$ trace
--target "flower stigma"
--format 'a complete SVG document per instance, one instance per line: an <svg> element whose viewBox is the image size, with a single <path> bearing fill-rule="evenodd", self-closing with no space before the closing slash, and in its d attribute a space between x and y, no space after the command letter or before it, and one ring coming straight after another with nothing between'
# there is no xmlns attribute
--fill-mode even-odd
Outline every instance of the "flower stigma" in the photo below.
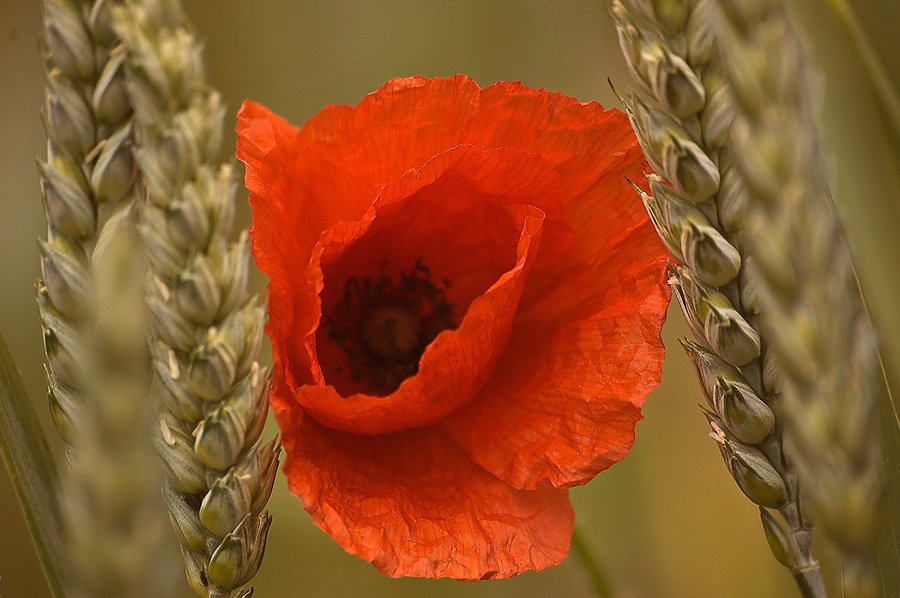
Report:
<svg viewBox="0 0 900 598"><path fill-rule="evenodd" d="M420 358L429 344L443 331L455 329L458 325L454 318L453 305L446 299L445 291L450 285L446 279L440 287L432 281L430 271L419 257L410 273L401 273L399 281L395 281L383 272L376 279L351 277L345 283L342 297L324 318L328 336L346 355L346 366L337 372L348 371L350 379L363 385L371 393L383 396L395 391L403 381L418 372ZM386 262L382 264L382 272L387 266Z"/></svg>
<svg viewBox="0 0 900 598"><path fill-rule="evenodd" d="M367 348L375 355L385 360L392 361L401 361L409 358L417 347L421 327L417 319L408 311L392 305L384 305L370 311L362 323L362 339Z"/></svg>

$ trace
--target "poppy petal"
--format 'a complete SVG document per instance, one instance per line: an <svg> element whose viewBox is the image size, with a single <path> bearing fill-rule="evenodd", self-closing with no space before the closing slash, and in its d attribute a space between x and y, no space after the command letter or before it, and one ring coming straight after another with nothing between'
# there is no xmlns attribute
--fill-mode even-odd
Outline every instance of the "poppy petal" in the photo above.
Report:
<svg viewBox="0 0 900 598"><path fill-rule="evenodd" d="M567 551L573 516L565 488L582 483L624 456L632 443L643 400L658 382L663 349L659 336L668 298L666 253L628 181L642 185L647 167L624 113L516 83L499 83L482 89L465 76L446 79L407 78L390 81L354 107L329 106L298 130L260 106L247 101L240 111L238 156L245 162L255 221L251 233L256 262L270 279L269 335L274 361L271 401L284 439L288 483L318 524L345 548L388 574L473 579L508 576L558 563ZM455 315L417 345L416 358L396 386L375 390L353 369L352 360L370 358L341 344L345 332L360 338L372 311L338 308L358 281L395 280L422 263L423 279ZM385 305L378 296L360 294L352 305ZM357 322L341 329L335 322Z"/></svg>
<svg viewBox="0 0 900 598"><path fill-rule="evenodd" d="M328 365L344 366L342 351L329 341L317 323L308 331L306 351L329 375L318 372L317 383L299 388L298 400L322 425L359 434L377 434L430 425L473 398L490 377L506 343L528 273L538 251L543 212L526 204L535 194L552 195L559 186L558 176L537 157L504 150L481 151L466 145L437 156L421 170L411 172L387 187L364 219L354 223L342 223L326 232L313 255L309 276L322 298L320 309L327 312L340 295L344 280L374 270L385 257L410 264L420 257L437 273L454 281L448 294L459 305L468 306L459 328L442 332L426 349L419 362L418 374L404 380L397 390L386 396L362 392L348 393L341 390L355 388L352 383L338 384L340 379ZM508 246L516 261L505 271L496 267L507 259L500 250ZM509 239L498 238L504 220L512 221ZM328 270L342 277L328 289L325 280Z"/></svg>
<svg viewBox="0 0 900 598"><path fill-rule="evenodd" d="M618 278L599 276L590 268L568 271L557 288L530 305L522 305L505 351L491 380L475 400L442 421L475 462L516 488L534 488L546 479L559 488L584 484L599 472L623 458L633 443L635 426L647 394L658 385L664 349L659 336L669 298L665 275L667 263L647 231L640 227L607 252Z"/></svg>
<svg viewBox="0 0 900 598"><path fill-rule="evenodd" d="M276 395L272 398L277 420L284 433L286 456L284 467L290 490L302 498L305 507L316 523L350 553L358 555L389 576L446 577L467 580L508 577L558 564L566 555L574 521L566 490L556 489L545 483L532 491L514 490L471 462L449 437L438 428L417 429L377 436L361 436L322 428L309 417L295 422L297 410L284 406L294 398Z"/></svg>

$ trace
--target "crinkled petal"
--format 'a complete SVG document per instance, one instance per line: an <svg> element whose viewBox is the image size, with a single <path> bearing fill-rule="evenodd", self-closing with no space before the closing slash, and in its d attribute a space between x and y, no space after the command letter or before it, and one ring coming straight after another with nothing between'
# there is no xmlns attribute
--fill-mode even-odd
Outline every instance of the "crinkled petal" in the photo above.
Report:
<svg viewBox="0 0 900 598"><path fill-rule="evenodd" d="M342 351L323 334L318 317L308 317L304 359L291 362L295 380L303 380L310 363L315 381L298 389L298 400L322 425L361 434L377 434L430 425L473 398L489 379L506 344L529 271L537 256L544 213L529 204L536 198L554 197L560 185L558 175L539 157L505 149L483 151L463 145L433 158L424 168L410 172L385 188L376 204L361 221L338 224L323 235L308 269L307 284L291 292L296 311L322 313L340 297L346 280L379 271L379 264L390 263L393 267L408 268L420 258L438 278L453 281L447 295L465 314L458 329L444 331L429 345L420 359L418 374L405 380L396 391L386 396L372 395L335 373L344 365ZM303 329L275 329L274 316L270 336L273 344L294 344ZM338 278L329 285L326 273Z"/></svg>
<svg viewBox="0 0 900 598"><path fill-rule="evenodd" d="M604 276L590 268L567 271L555 289L520 309L507 348L491 380L475 400L443 421L474 461L516 488L533 488L546 479L558 487L579 486L624 457L634 441L634 425L641 419L640 408L649 392L658 385L665 350L659 337L669 298L669 288L665 281L667 264L652 230L641 226L608 251L609 265L618 276Z"/></svg>
<svg viewBox="0 0 900 598"><path fill-rule="evenodd" d="M515 487L532 488L546 478L559 488L582 484L625 456L633 442L634 427L647 394L658 385L664 349L659 336L669 298L666 269L669 257L628 181L642 182L646 165L635 140L613 112L597 117L585 136L591 143L577 142L577 112L595 110L595 105L581 105L570 98L547 96L542 102L525 93L519 103L553 125L546 135L523 134L524 122L511 127L503 142L513 142L538 152L566 174L567 200L558 210L549 202L540 205L547 215L541 250L524 291L510 341L492 379L476 400L444 420L449 430L476 462ZM515 102L516 85L510 84L507 93L498 93L497 103Z"/></svg>
<svg viewBox="0 0 900 598"><path fill-rule="evenodd" d="M390 576L447 577L465 580L504 578L558 564L567 554L574 518L566 491L543 484L533 491L515 490L471 462L447 435L438 428L419 429L378 436L360 436L322 428L310 418L298 418L300 411L290 405L294 398L289 393L272 397L276 417L282 430L286 456L284 467L290 490L299 496L316 524L334 538L345 550L373 563L378 570Z"/></svg>
<svg viewBox="0 0 900 598"><path fill-rule="evenodd" d="M245 183L251 194L250 201L254 216L254 251L264 256L260 266L285 267L306 263L322 232L337 222L358 219L367 211L385 183L393 179L374 181L358 175L350 161L352 157L340 150L330 153L326 142L311 143L301 131L259 104L245 100L238 114L238 134L237 157L246 164Z"/></svg>
<svg viewBox="0 0 900 598"><path fill-rule="evenodd" d="M566 200L596 186L598 177L624 184L618 177L623 161L643 160L625 115L617 110L605 110L596 102L583 103L556 92L530 89L519 83L501 82L482 89L466 76L441 79L411 78L391 80L354 106L327 106L299 131L254 102L245 102L239 114L238 157L248 165L247 185L253 196L275 200L285 208L291 233L302 238L304 251L294 257L309 256L320 233L335 223L362 217L385 184L393 182L410 169L419 168L436 155L461 144L481 149L510 148L542 156L566 181L568 195L556 198ZM546 211L546 205L533 204Z"/></svg>
<svg viewBox="0 0 900 598"><path fill-rule="evenodd" d="M254 215L253 250L262 271L270 277L270 336L275 367L272 403L285 440L287 482L319 525L346 547L388 574L461 578L504 577L558 563L566 553L573 518L564 488L583 483L625 455L631 445L642 402L658 381L663 350L659 335L669 294L665 279L667 255L628 183L642 184L646 164L623 113L516 83L500 83L481 89L467 77L443 79L408 78L391 81L353 107L328 106L299 130L249 101L240 112L238 156L245 162ZM420 256L435 276L455 279L447 294L468 313L458 330L442 332L424 352L418 372L388 396L374 397L337 387L335 347L318 327L346 276L370 276L382 260L401 273ZM425 208L418 219L406 207L419 200Z"/></svg>

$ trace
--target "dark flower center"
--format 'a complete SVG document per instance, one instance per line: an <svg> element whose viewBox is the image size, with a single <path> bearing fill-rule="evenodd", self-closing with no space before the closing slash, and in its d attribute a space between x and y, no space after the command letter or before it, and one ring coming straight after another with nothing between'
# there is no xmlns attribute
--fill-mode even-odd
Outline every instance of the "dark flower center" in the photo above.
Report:
<svg viewBox="0 0 900 598"><path fill-rule="evenodd" d="M453 306L446 299L444 291L450 284L445 280L442 288L432 282L430 270L419 259L410 273L401 273L399 282L382 273L375 279L368 277L360 279L353 277L346 281L343 294L330 313L323 315L329 337L347 356L345 369L353 381L362 384L372 393L382 395L389 394L398 388L401 382L417 373L420 359L426 348L442 330L455 329L458 325L453 316Z"/></svg>
<svg viewBox="0 0 900 598"><path fill-rule="evenodd" d="M417 350L419 343L419 336L421 327L417 319L407 310L391 305L384 305L369 311L362 324L362 340L372 354L387 361L402 361L407 359Z"/></svg>

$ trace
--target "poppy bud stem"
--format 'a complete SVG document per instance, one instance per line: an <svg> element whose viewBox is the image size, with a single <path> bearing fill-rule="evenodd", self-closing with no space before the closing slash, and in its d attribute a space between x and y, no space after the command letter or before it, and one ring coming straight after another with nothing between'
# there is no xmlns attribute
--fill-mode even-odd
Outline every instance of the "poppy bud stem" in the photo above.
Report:
<svg viewBox="0 0 900 598"><path fill-rule="evenodd" d="M571 540L571 546L577 554L583 564L588 570L592 584L598 598L613 598L614 594L598 556L590 544L589 540L584 532L582 524L576 520Z"/></svg>

